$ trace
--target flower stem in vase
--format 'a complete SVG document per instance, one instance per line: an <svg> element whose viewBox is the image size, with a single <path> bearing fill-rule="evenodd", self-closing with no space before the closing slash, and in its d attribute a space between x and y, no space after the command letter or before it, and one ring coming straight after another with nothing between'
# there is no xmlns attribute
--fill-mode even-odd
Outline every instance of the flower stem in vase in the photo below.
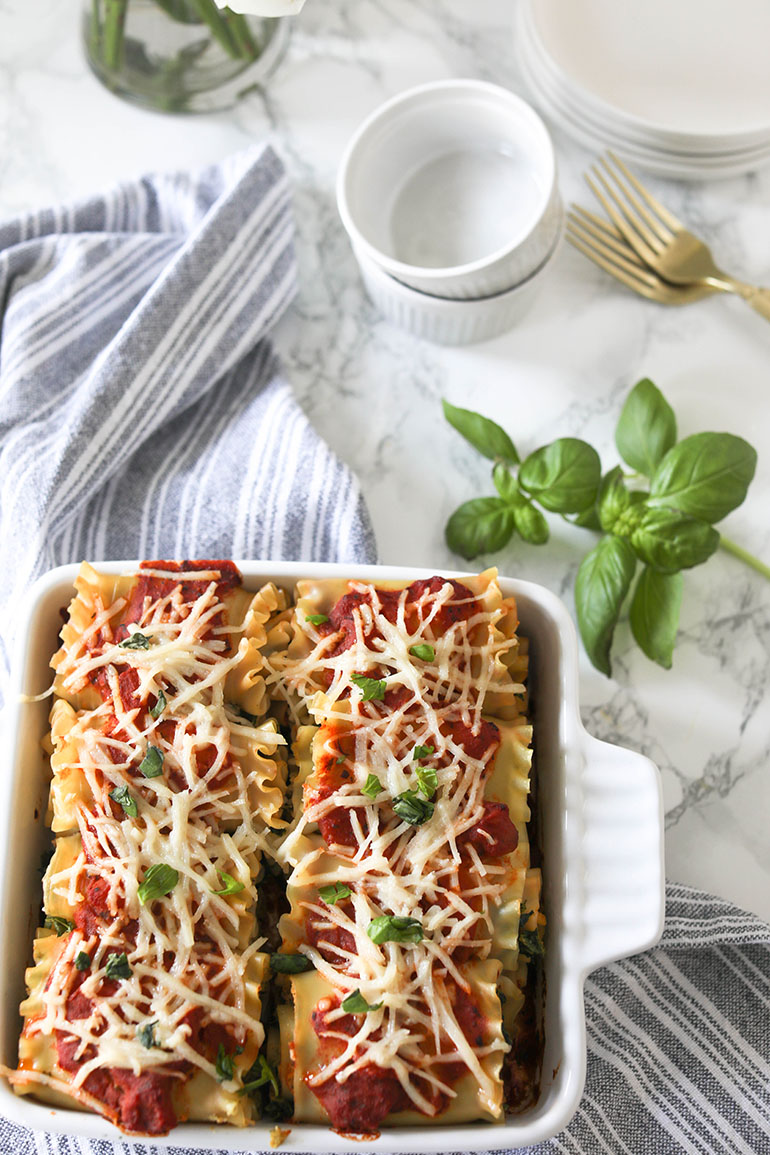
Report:
<svg viewBox="0 0 770 1155"><path fill-rule="evenodd" d="M260 51L260 46L255 42L248 24L243 15L232 13L229 8L225 8L222 14L234 42L238 50L238 55L245 59L251 60L256 59Z"/></svg>
<svg viewBox="0 0 770 1155"><path fill-rule="evenodd" d="M102 57L105 67L112 69L117 69L121 67L123 51L123 36L127 7L129 0L104 0L104 20L102 30Z"/></svg>
<svg viewBox="0 0 770 1155"><path fill-rule="evenodd" d="M240 59L242 55L232 36L225 20L214 0L192 0L192 4L201 20L207 25L215 39L228 54L235 59Z"/></svg>

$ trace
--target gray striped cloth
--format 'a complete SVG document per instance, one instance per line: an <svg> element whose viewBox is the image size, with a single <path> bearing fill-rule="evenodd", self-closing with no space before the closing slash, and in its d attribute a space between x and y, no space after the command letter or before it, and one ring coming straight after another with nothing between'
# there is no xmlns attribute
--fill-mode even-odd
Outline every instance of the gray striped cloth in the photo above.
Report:
<svg viewBox="0 0 770 1155"><path fill-rule="evenodd" d="M291 300L296 284L288 190L284 170L272 149L266 148L198 175L148 178L72 208L45 211L0 227L0 416L2 665L6 667L17 598L39 572L61 562L128 557L236 557L369 562L376 556L369 521L355 479L313 433L284 383L265 336ZM684 887L669 886L665 936L656 949L595 971L585 986L589 1058L586 1093L568 1130L529 1151L531 1155L665 1155L687 1151L708 1155L770 1155L770 926L716 899ZM182 1147L35 1134L0 1118L0 1155L185 1155Z"/></svg>

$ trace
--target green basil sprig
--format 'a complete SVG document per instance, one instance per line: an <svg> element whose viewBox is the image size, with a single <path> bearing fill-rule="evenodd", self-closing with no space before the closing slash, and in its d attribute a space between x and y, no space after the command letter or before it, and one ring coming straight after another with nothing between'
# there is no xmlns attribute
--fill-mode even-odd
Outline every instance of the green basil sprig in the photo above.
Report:
<svg viewBox="0 0 770 1155"><path fill-rule="evenodd" d="M434 804L425 798L421 798L414 790L406 790L392 800L393 809L400 818L411 825L418 826L423 824L432 817L434 810Z"/></svg>
<svg viewBox="0 0 770 1155"><path fill-rule="evenodd" d="M387 685L385 680L374 679L363 675L355 673L351 675L351 680L362 692L362 701L383 700L385 696Z"/></svg>
<svg viewBox="0 0 770 1155"><path fill-rule="evenodd" d="M304 972L313 969L313 962L306 956L301 954L279 953L273 953L270 957L270 965L273 972L287 974L295 974Z"/></svg>
<svg viewBox="0 0 770 1155"><path fill-rule="evenodd" d="M323 901L330 905L336 905L337 902L350 897L351 891L349 887L345 884L339 882L334 884L319 887L319 894Z"/></svg>
<svg viewBox="0 0 770 1155"><path fill-rule="evenodd" d="M44 927L55 931L56 936L60 937L70 932L74 929L75 925L74 921L64 916L50 915L46 915L44 922Z"/></svg>
<svg viewBox="0 0 770 1155"><path fill-rule="evenodd" d="M113 979L125 979L131 977L131 969L126 952L113 952L107 959L105 965L105 973L108 978Z"/></svg>
<svg viewBox="0 0 770 1155"><path fill-rule="evenodd" d="M341 1004L341 1009L347 1013L354 1014L363 1014L377 1010L384 1006L382 1002L372 1005L368 1004L359 990L356 990L346 997Z"/></svg>
<svg viewBox="0 0 770 1155"><path fill-rule="evenodd" d="M144 905L168 894L174 889L179 880L179 874L176 869L164 863L157 863L150 866L145 873L143 881L138 888L137 893L140 905Z"/></svg>
<svg viewBox="0 0 770 1155"><path fill-rule="evenodd" d="M614 432L617 449L630 474L620 464L603 475L597 450L581 439L563 437L533 452L522 461L508 435L490 419L443 402L446 419L479 451L494 461L492 479L498 495L468 500L451 515L444 530L449 548L470 560L479 554L497 552L517 535L533 545L547 542L550 526L540 509L560 514L571 523L603 534L598 543L582 561L576 577L575 597L578 627L589 658L608 677L611 673L610 654L615 628L630 593L629 619L633 636L645 655L665 668L671 667L683 591L681 571L702 564L721 546L770 580L770 567L720 535L713 525L743 502L756 469L757 452L743 439L728 433L699 433L677 441L676 415L657 387L647 378L630 390Z"/></svg>
<svg viewBox="0 0 770 1155"><path fill-rule="evenodd" d="M384 915L372 920L367 929L367 934L374 943L380 945L384 943L391 942L414 944L421 942L424 936L422 926L419 920L406 916Z"/></svg>
<svg viewBox="0 0 770 1155"><path fill-rule="evenodd" d="M228 873L218 869L218 873L224 885L222 889L216 890L210 892L219 896L229 896L240 892L245 889L245 884Z"/></svg>

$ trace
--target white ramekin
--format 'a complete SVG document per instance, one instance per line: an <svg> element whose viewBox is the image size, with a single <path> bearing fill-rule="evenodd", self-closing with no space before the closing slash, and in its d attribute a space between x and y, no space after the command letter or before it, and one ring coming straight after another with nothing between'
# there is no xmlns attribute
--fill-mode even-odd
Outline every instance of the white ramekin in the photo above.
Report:
<svg viewBox="0 0 770 1155"><path fill-rule="evenodd" d="M593 968L654 946L662 931L664 909L663 816L660 776L652 762L643 755L596 740L583 729L579 713L577 635L566 608L552 592L529 582L500 578L503 594L516 597L522 633L530 639L530 685L544 886L543 907L547 917L545 1039L541 1095L535 1107L500 1124L431 1125L385 1130L376 1138L359 1140L317 1125L293 1125L280 1151L359 1154L363 1152L390 1153L501 1150L536 1144L565 1128L580 1101L586 1071L586 1030L582 996L585 977ZM25 967L30 964L32 939L40 917L40 860L51 849L45 822L49 776L41 747L51 702L22 699L47 689L52 677L48 664L57 644L61 608L70 601L77 565L52 570L37 581L27 597L14 658L6 746L8 759L0 783L0 984L0 1062L15 1068ZM14 1094L5 1080L0 1080L0 1113L22 1125L42 1131L113 1140L125 1138L114 1126L95 1114L45 1105ZM237 563L250 589L270 579L289 589L298 579L323 577L407 581L431 576L432 571L392 567L246 561ZM152 1145L213 1151L267 1150L271 1123L267 1120L247 1129L183 1123L168 1136L151 1139ZM137 562L94 563L111 574L136 570Z"/></svg>
<svg viewBox="0 0 770 1155"><path fill-rule="evenodd" d="M510 288L529 277L553 248L562 213L554 150L545 124L527 103L507 89L481 81L460 79L436 82L412 88L385 103L363 122L347 146L338 172L337 199L340 216L354 246L389 275L418 290L440 297L463 299L492 296Z"/></svg>
<svg viewBox="0 0 770 1155"><path fill-rule="evenodd" d="M564 229L560 229L551 250L541 265L525 280L507 291L483 298L459 300L430 295L404 284L387 273L362 249L353 246L363 282L372 301L389 322L433 343L450 346L476 343L494 338L514 328L526 315L538 296L561 245Z"/></svg>

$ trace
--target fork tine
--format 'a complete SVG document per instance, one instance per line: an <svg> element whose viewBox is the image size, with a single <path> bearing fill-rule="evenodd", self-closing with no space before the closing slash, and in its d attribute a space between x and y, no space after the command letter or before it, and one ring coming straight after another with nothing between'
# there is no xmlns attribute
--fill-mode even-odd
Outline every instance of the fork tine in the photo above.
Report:
<svg viewBox="0 0 770 1155"><path fill-rule="evenodd" d="M656 255L663 249L664 244L656 234L649 229L624 199L622 192L618 192L610 182L613 174L609 170L607 176L597 166L593 166L592 171L601 182L606 192L620 211L627 225L625 233L630 244L639 252L643 259L654 262Z"/></svg>
<svg viewBox="0 0 770 1155"><path fill-rule="evenodd" d="M624 216L616 210L612 202L615 198L607 199L589 175L585 173L585 179L589 187L600 203L618 230L631 246L647 262L655 261L657 253L647 245L639 235L631 227ZM594 169L593 171L606 187L606 183L599 173Z"/></svg>
<svg viewBox="0 0 770 1155"><path fill-rule="evenodd" d="M636 265L640 269L645 267L638 255L622 238L621 234L601 218L578 205L573 205L570 210L569 219L619 255Z"/></svg>
<svg viewBox="0 0 770 1155"><path fill-rule="evenodd" d="M675 232L684 228L683 223L651 194L645 187L630 171L620 159L609 150L608 155L623 174L649 206L665 223L669 228Z"/></svg>
<svg viewBox="0 0 770 1155"><path fill-rule="evenodd" d="M636 195L633 189L615 172L611 169L607 158L600 158L600 163L608 175L615 183L625 198L633 205L637 212L659 239L665 243L672 241L675 236L668 227L658 219ZM614 154L608 152L607 157L616 161Z"/></svg>
<svg viewBox="0 0 770 1155"><path fill-rule="evenodd" d="M581 241L615 269L622 270L635 280L652 288L661 288L661 281L659 277L641 264L634 257L628 258L622 250L619 252L591 234L590 228L584 228L577 219L570 217L568 223L570 239Z"/></svg>
<svg viewBox="0 0 770 1155"><path fill-rule="evenodd" d="M566 235L569 242L602 269L634 291L652 300L659 300L655 290L641 281L621 269L611 261L605 259L575 236L568 226Z"/></svg>

